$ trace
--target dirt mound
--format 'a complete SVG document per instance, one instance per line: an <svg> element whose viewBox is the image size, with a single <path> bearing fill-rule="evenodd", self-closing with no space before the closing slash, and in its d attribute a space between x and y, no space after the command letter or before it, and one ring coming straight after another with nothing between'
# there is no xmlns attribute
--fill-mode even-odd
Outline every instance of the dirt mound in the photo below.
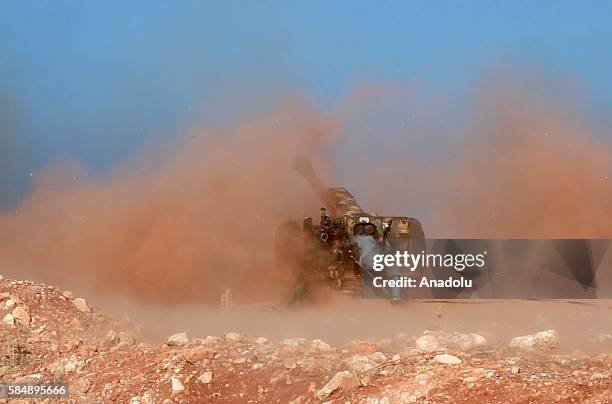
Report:
<svg viewBox="0 0 612 404"><path fill-rule="evenodd" d="M514 349L493 343L486 336L436 330L417 337L400 334L380 341L354 341L342 346L331 346L323 341L298 338L270 341L263 337L249 338L232 332L219 337L192 338L185 333L174 334L164 344L145 342L142 331L127 319L116 320L91 307L86 300L44 284L22 281L0 280L0 309L3 319L0 326L0 345L4 362L0 370L1 380L25 383L65 382L69 384L71 398L81 402L105 401L138 403L269 402L311 403L324 401L366 403L424 402L435 403L458 402L580 402L601 403L610 401L612 385L612 354L593 356L557 354L558 334L552 331L544 331L548 343L523 349Z"/></svg>

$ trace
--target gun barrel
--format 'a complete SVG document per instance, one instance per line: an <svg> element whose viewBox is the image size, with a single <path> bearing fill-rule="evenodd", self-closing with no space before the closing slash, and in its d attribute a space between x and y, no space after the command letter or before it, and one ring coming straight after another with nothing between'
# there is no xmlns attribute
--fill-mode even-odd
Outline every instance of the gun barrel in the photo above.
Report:
<svg viewBox="0 0 612 404"><path fill-rule="evenodd" d="M327 188L316 174L309 159L305 156L297 156L294 162L293 167L312 187L319 196L323 204L332 212L335 210L330 200Z"/></svg>

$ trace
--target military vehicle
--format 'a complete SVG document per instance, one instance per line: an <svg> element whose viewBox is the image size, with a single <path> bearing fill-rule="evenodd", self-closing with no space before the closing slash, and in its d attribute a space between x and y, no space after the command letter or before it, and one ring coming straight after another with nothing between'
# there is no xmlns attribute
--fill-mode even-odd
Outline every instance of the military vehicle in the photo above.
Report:
<svg viewBox="0 0 612 404"><path fill-rule="evenodd" d="M357 202L355 198L346 188L340 187L326 188L317 176L309 160L305 156L295 159L294 168L312 187L323 203L318 224L310 217L305 217L301 225L294 221L286 221L280 224L274 233L275 252L278 266L292 269L298 273L301 280L309 286L320 281L340 290L351 293L361 290L362 276L372 276L372 272L363 258L373 251L386 251L408 249L413 240L425 240L424 232L419 220L410 217L386 216L364 211ZM392 298L393 292L389 291Z"/></svg>

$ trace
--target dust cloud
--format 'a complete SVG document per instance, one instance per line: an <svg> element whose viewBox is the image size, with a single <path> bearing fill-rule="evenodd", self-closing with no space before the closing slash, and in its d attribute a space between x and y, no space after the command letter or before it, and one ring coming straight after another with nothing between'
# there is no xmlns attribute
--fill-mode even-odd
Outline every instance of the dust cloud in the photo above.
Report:
<svg viewBox="0 0 612 404"><path fill-rule="evenodd" d="M378 129L369 127L354 135L357 139L370 138L367 151L352 151L347 161L369 161L358 166L355 182L359 185L358 197L370 202L362 204L366 210L389 214L413 216L421 219L427 236L431 238L612 238L612 134L609 127L597 128L585 107L585 96L558 83L556 93L538 86L539 75L524 74L516 76L494 75L483 81L459 117L447 109L443 100L423 111L409 93L400 97L384 89L376 91L373 97L394 98L389 104L391 109L400 102L411 106L404 111L394 113L397 124L390 127L386 139ZM349 122L360 113L365 114L360 119L369 121L368 106L375 103L378 109L383 101L364 100L362 91L359 100L344 106L342 122ZM416 121L406 130L404 122ZM439 124L445 120L450 121L448 125Z"/></svg>
<svg viewBox="0 0 612 404"><path fill-rule="evenodd" d="M612 238L612 149L579 115L579 110L554 100L527 98L522 90L499 81L486 90L477 106L479 116L468 130L464 141L458 149L457 158L448 169L447 203L439 217L442 222L460 230L462 236L498 238Z"/></svg>
<svg viewBox="0 0 612 404"><path fill-rule="evenodd" d="M272 230L283 219L300 217L309 212L316 213L319 203L304 181L296 181L291 166L295 154L309 152L325 174L325 149L335 130L333 120L289 103L271 117L237 126L231 133L217 134L202 128L193 129L171 150L150 150L118 167L107 178L91 178L79 164L67 163L56 165L37 175L33 191L15 212L0 216L0 260L5 275L36 279L93 296L107 295L132 296L146 302L207 301L216 303L224 288L231 288L237 299L271 299L283 297L293 283L292 274L272 268Z"/></svg>
<svg viewBox="0 0 612 404"><path fill-rule="evenodd" d="M38 174L32 191L15 212L0 215L0 261L5 275L41 280L91 296L127 296L143 303L202 302L217 304L222 291L230 287L238 301L249 302L287 298L295 284L291 273L273 268L271 232L280 221L316 214L321 201L291 168L296 154L308 154L326 184L357 186L356 196L374 203L364 209L422 218L428 237L567 238L612 238L612 152L603 135L594 132L578 110L551 97L537 96L507 80L497 78L483 83L461 125L445 137L436 139L425 124L419 134L387 138L374 127L372 144L383 143L386 154L382 157L343 129L352 103L345 102L328 116L294 104L285 105L274 114L257 121L236 124L228 134L197 127L185 134L177 144L162 150L147 151L119 165L106 177L92 176L76 163L57 164ZM350 162L361 175L338 184L337 161ZM407 138L440 144L439 150L423 154ZM360 92L360 105L381 103ZM338 147L344 142L353 144L349 149Z"/></svg>

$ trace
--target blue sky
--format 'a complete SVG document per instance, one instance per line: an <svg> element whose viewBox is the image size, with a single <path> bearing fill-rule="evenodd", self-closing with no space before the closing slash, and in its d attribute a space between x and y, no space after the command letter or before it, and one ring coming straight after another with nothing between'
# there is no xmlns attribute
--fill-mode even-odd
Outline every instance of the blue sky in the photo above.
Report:
<svg viewBox="0 0 612 404"><path fill-rule="evenodd" d="M612 1L390 1L372 2L350 1L220 1L7 1L0 3L0 108L0 128L14 139L14 160L0 174L3 195L18 195L27 181L27 173L63 156L73 157L99 169L132 152L154 136L173 134L197 121L222 126L239 118L262 114L293 94L305 95L324 110L347 95L354 86L363 82L391 83L412 80L433 91L448 94L450 103L460 105L490 66L515 62L541 67L557 75L575 80L583 86L595 108L607 109L612 101Z"/></svg>

